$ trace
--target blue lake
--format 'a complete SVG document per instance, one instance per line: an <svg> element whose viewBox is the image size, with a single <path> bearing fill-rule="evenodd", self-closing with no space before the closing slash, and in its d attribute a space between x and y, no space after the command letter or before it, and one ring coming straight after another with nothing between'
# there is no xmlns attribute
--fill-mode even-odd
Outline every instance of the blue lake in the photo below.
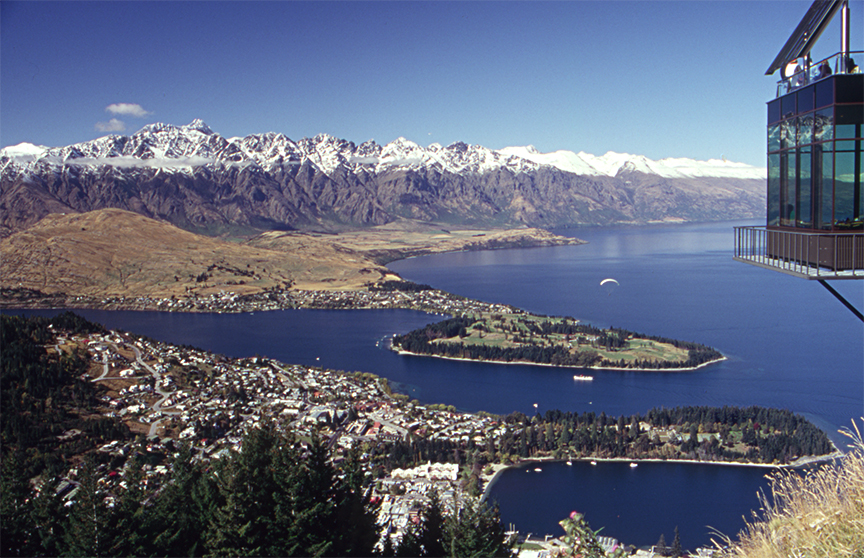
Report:
<svg viewBox="0 0 864 558"><path fill-rule="evenodd" d="M742 515L750 518L750 510L759 508L758 491L768 491L767 469L737 466L713 466L678 463L641 463L634 469L624 462L600 462L595 467L586 462L574 462L571 466L559 462L525 465L505 471L493 487L491 497L498 502L505 522L512 522L524 533L563 535L563 530L556 522L568 517L571 511L580 511L595 530L603 527L601 535L617 537L629 545L646 546L657 543L661 533L670 546L674 538L674 529L678 527L683 547L689 549L709 544L712 537L719 540L714 530L732 536L744 527Z"/></svg>
<svg viewBox="0 0 864 558"><path fill-rule="evenodd" d="M535 410L604 411L609 415L643 413L652 407L688 405L758 405L783 408L804 414L840 443L845 439L835 431L864 415L864 326L819 284L732 261L733 224L728 223L556 231L590 241L582 246L456 253L402 260L389 266L403 277L472 298L511 304L536 313L572 316L598 326L612 326L712 345L729 359L697 371L664 373L597 371L593 382L573 382L573 370L517 365L494 365L395 355L384 347L384 338L439 320L438 316L403 310L361 311L324 311L296 310L234 315L81 310L79 314L98 322L173 343L192 345L230 356L262 355L293 363L372 372L387 377L401 391L421 401L451 404L462 410L533 414ZM503 475L491 493L501 504L502 518L525 532L562 534L557 522L575 509L585 513L592 526L634 545L654 544L662 532L670 543L677 524L686 548L709 542L709 526L731 535L759 504L755 492L767 486L762 469L672 464L644 464L635 469L602 463L595 467L545 464L541 474L516 470ZM864 307L864 286L861 281L831 283L858 308ZM599 283L610 276L620 284L609 291Z"/></svg>

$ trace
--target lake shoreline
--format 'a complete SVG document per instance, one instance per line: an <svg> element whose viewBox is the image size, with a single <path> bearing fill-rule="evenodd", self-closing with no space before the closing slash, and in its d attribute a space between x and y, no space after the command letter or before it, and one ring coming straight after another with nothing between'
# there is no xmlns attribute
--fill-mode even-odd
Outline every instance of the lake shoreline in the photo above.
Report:
<svg viewBox="0 0 864 558"><path fill-rule="evenodd" d="M819 456L804 456L789 464L758 463L735 461L705 461L690 459L627 458L616 458L584 457L567 459L550 457L526 458L509 465L499 464L492 464L493 470L492 475L483 475L484 485L481 501L487 500L492 488L506 470L519 468L525 465L549 463L583 462L610 463L662 463L700 465L745 467L771 469L778 471L792 469L796 469L818 464L830 462L840 458L845 454L831 442L836 450L830 454Z"/></svg>
<svg viewBox="0 0 864 558"><path fill-rule="evenodd" d="M591 367L566 365L559 365L548 363L540 363L528 361L502 361L479 359L472 359L431 354L421 354L394 348L391 342L390 349L400 355L437 358L448 360L494 364L511 365L519 365L542 366L556 368L564 368L584 370L649 372L684 372L693 371L727 360L725 356L717 359L711 360L694 367L647 368L627 367L628 368L618 367L590 366Z"/></svg>

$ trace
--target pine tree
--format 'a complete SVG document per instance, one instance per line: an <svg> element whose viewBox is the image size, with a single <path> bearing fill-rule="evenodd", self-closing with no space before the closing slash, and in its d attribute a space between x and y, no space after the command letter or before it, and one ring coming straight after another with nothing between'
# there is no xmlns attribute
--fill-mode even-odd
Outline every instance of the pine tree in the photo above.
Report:
<svg viewBox="0 0 864 558"><path fill-rule="evenodd" d="M343 526L338 532L338 538L333 552L342 556L370 556L380 536L380 528L377 522L379 505L371 502L372 493L370 479L363 469L358 449L348 452L341 468L342 475L337 488L338 498L336 509L336 524Z"/></svg>
<svg viewBox="0 0 864 558"><path fill-rule="evenodd" d="M241 451L220 463L217 476L219 489L225 503L216 510L206 540L210 552L217 555L230 555L234 554L255 555L272 554L267 551L272 543L272 536L278 533L272 526L273 513L280 489L274 478L273 455L276 437L275 432L270 428L252 430L244 436Z"/></svg>
<svg viewBox="0 0 864 558"><path fill-rule="evenodd" d="M335 543L343 526L338 524L336 519L337 485L335 471L328 462L328 452L318 433L314 431L302 461L294 458L288 453L280 453L281 463L280 468L283 472L280 476L281 489L285 499L281 505L290 513L280 517L280 527L288 531L287 545L281 554L295 556L312 556L333 554L335 550Z"/></svg>
<svg viewBox="0 0 864 558"><path fill-rule="evenodd" d="M204 475L200 467L193 465L191 449L187 444L181 444L171 462L171 476L156 499L152 511L147 517L147 531L154 535L150 545L154 554L172 556L201 555L204 550L204 536L215 511L221 504L214 477L210 475Z"/></svg>
<svg viewBox="0 0 864 558"><path fill-rule="evenodd" d="M108 530L111 520L111 511L104 502L104 495L98 486L96 468L92 457L88 455L80 466L78 491L71 509L65 535L65 554L76 556L98 556L108 554L111 535Z"/></svg>
<svg viewBox="0 0 864 558"><path fill-rule="evenodd" d="M513 549L500 518L500 514L497 506L490 507L476 499L467 499L462 502L460 507L447 517L445 528L445 555L454 557L471 556L498 557L510 557L514 555Z"/></svg>
<svg viewBox="0 0 864 558"><path fill-rule="evenodd" d="M439 497L434 488L429 494L430 502L421 512L418 516L418 522L404 533L401 541L396 551L396 557L439 557L446 556L444 544L444 528L445 522Z"/></svg>
<svg viewBox="0 0 864 558"><path fill-rule="evenodd" d="M177 452L170 461L170 478L164 485L154 504L153 512L149 518L148 529L154 533L152 544L157 554L180 556L189 554L180 542L187 539L191 532L187 533L191 518L192 472L191 451L188 445L180 444Z"/></svg>
<svg viewBox="0 0 864 558"><path fill-rule="evenodd" d="M381 551L377 555L383 558L391 558L396 556L396 551L392 544L392 540L389 530L384 536Z"/></svg>
<svg viewBox="0 0 864 558"><path fill-rule="evenodd" d="M671 556L675 558L679 558L682 556L683 552L681 544L680 535L678 526L675 526L675 532L671 552Z"/></svg>
<svg viewBox="0 0 864 558"><path fill-rule="evenodd" d="M396 548L394 554L397 558L416 558L422 556L422 547L419 541L418 531L419 526L415 525L413 528L409 528L404 531L398 546Z"/></svg>
<svg viewBox="0 0 864 558"><path fill-rule="evenodd" d="M445 556L444 543L444 518L440 498L434 489L429 493L430 502L424 511L418 538L422 549L422 556Z"/></svg>
<svg viewBox="0 0 864 558"><path fill-rule="evenodd" d="M66 516L62 498L56 494L60 479L55 477L42 482L38 493L33 500L31 515L34 527L38 535L38 540L33 539L33 547L38 547L38 552L34 552L34 555L49 556L58 556L63 545Z"/></svg>
<svg viewBox="0 0 864 558"><path fill-rule="evenodd" d="M130 461L130 465L124 475L124 479L126 486L119 494L110 517L111 523L108 530L110 539L106 541L110 555L141 555L143 540L142 522L144 514L143 504L144 494L142 483L143 478L142 465L136 455Z"/></svg>
<svg viewBox="0 0 864 558"><path fill-rule="evenodd" d="M668 552L668 548L665 541L665 536L661 533L660 537L657 544L655 546L655 550L658 555L663 556L667 556Z"/></svg>
<svg viewBox="0 0 864 558"><path fill-rule="evenodd" d="M488 506L473 498L466 498L458 508L444 516L437 494L433 493L430 504L422 513L420 523L405 533L396 552L396 556L447 557L477 556L490 557L510 557L514 555L513 546L501 522L498 508Z"/></svg>
<svg viewBox="0 0 864 558"><path fill-rule="evenodd" d="M33 507L32 502L33 494L25 473L24 460L24 455L16 449L5 451L0 466L2 470L0 477L0 517L2 517L2 537L0 537L0 556L25 556L33 554L39 542L35 527L31 516Z"/></svg>

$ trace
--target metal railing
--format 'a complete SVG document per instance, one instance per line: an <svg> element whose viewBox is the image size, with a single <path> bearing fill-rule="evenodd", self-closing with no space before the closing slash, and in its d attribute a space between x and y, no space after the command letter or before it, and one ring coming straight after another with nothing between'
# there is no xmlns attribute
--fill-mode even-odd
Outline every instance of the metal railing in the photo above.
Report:
<svg viewBox="0 0 864 558"><path fill-rule="evenodd" d="M840 74L852 74L861 73L861 67L856 63L864 61L864 51L853 51L848 54L838 53L805 67L798 66L792 74L777 82L776 98L833 75Z"/></svg>
<svg viewBox="0 0 864 558"><path fill-rule="evenodd" d="M751 227L735 227L735 260L809 279L864 279L864 232L802 232L781 230L750 226Z"/></svg>

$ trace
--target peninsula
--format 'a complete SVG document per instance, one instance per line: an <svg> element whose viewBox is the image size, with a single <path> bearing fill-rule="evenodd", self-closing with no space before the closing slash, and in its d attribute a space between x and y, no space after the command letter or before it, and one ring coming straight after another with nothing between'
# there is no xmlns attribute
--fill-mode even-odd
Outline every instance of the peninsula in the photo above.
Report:
<svg viewBox="0 0 864 558"><path fill-rule="evenodd" d="M653 370L690 370L723 360L723 355L716 350L701 344L636 333L622 329L600 329L570 317L549 317L525 313L482 312L475 314L452 318L393 338L391 347L400 353L502 363L522 363L566 367Z"/></svg>

